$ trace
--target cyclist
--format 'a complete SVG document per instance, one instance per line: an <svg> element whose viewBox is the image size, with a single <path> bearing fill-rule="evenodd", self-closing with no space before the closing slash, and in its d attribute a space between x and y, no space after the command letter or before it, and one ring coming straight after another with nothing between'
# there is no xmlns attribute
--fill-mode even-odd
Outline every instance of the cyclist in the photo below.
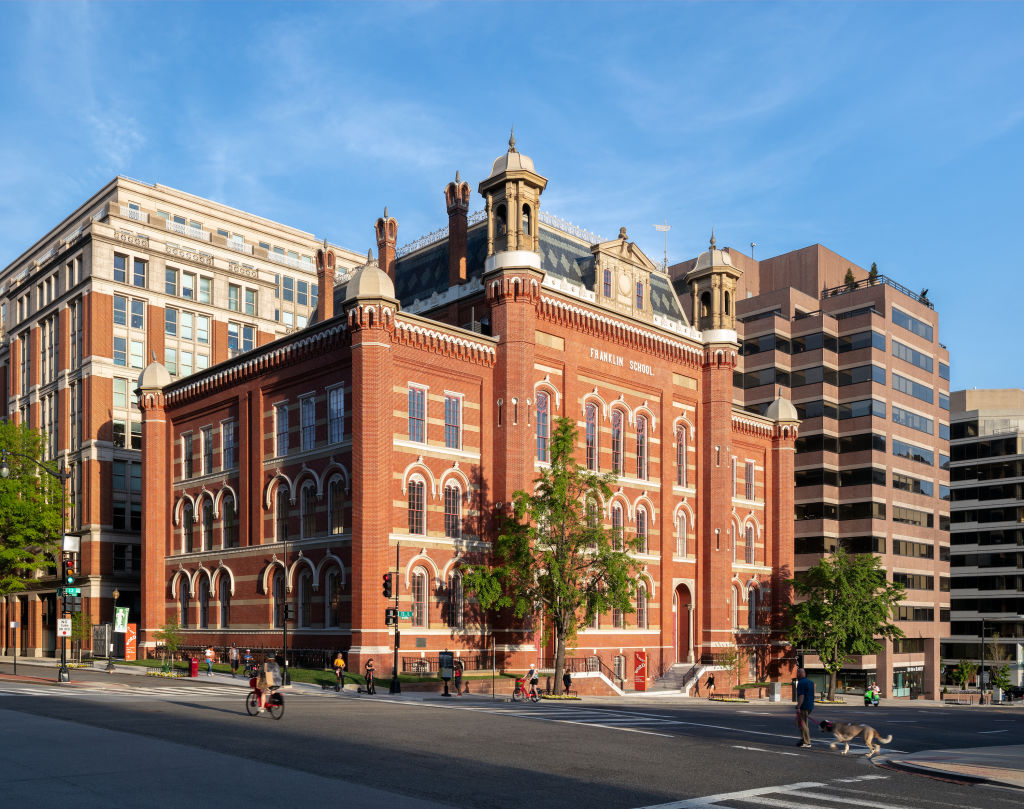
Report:
<svg viewBox="0 0 1024 809"><path fill-rule="evenodd" d="M531 663L526 679L528 679L530 683L532 696L537 694L537 687L539 680L538 673L535 664Z"/></svg>
<svg viewBox="0 0 1024 809"><path fill-rule="evenodd" d="M244 651L242 658L243 673L251 678L251 677L255 676L253 656L250 649L246 648Z"/></svg>
<svg viewBox="0 0 1024 809"><path fill-rule="evenodd" d="M365 671L366 691L368 695L375 695L375 690L374 677L375 667L373 658L372 657L367 660L365 667Z"/></svg>
<svg viewBox="0 0 1024 809"><path fill-rule="evenodd" d="M267 658L259 670L256 687L260 692L260 713L264 712L268 695L272 689L279 687L281 682L281 675L280 668L276 660L273 657Z"/></svg>
<svg viewBox="0 0 1024 809"><path fill-rule="evenodd" d="M344 673L346 666L346 664L341 651L339 649L333 662L334 672L336 676L336 682L337 686L336 690L341 690L344 686Z"/></svg>

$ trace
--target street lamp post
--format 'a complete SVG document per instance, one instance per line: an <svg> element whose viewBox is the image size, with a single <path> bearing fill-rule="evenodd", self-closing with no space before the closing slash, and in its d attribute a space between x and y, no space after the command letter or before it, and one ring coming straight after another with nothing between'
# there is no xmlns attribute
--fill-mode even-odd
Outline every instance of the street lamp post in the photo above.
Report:
<svg viewBox="0 0 1024 809"><path fill-rule="evenodd" d="M67 482L71 476L71 472L65 468L63 460L60 467L56 472L41 462L30 456L3 448L0 452L0 478L7 479L10 474L10 467L7 461L8 454L31 462L54 478L60 483L62 500L61 509L62 526L61 531L61 554L64 549L64 538L66 534L66 494ZM61 636L61 663L58 673L58 682L69 682L66 654L66 637ZM61 617L65 615L66 597L61 595ZM64 574L62 565L62 579Z"/></svg>
<svg viewBox="0 0 1024 809"><path fill-rule="evenodd" d="M116 629L117 619L117 601L120 594L119 590L116 588L112 591L113 603L113 610L112 623ZM108 662L105 670L109 673L115 672L115 668L112 655L112 649L108 649Z"/></svg>

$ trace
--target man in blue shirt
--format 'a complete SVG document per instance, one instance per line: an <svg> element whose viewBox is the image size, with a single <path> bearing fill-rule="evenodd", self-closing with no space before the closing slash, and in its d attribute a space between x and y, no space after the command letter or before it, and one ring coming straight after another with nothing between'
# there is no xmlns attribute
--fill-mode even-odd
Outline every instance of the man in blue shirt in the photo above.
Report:
<svg viewBox="0 0 1024 809"><path fill-rule="evenodd" d="M813 747L810 742L809 718L814 706L814 683L806 677L806 671L800 667L797 671L796 693L797 713L797 722L800 728L802 740L796 746L807 748Z"/></svg>

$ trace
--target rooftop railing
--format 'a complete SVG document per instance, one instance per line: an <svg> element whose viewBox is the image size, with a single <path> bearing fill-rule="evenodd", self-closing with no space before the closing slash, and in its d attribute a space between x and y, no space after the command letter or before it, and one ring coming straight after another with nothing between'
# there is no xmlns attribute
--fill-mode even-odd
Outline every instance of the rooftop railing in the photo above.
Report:
<svg viewBox="0 0 1024 809"><path fill-rule="evenodd" d="M860 289L880 284L884 284L933 309L935 305L923 294L915 293L896 281L884 275L878 275L873 279L867 278L833 287L824 287L821 294L822 299L848 293Z"/></svg>

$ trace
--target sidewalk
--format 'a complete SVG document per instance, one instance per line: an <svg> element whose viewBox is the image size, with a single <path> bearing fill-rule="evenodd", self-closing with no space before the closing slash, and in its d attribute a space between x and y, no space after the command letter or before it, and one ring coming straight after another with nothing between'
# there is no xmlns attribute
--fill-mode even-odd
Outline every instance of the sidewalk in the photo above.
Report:
<svg viewBox="0 0 1024 809"><path fill-rule="evenodd" d="M871 761L877 765L933 776L943 776L971 781L1024 789L1024 745L963 749L922 751L918 753L898 756L876 755Z"/></svg>

